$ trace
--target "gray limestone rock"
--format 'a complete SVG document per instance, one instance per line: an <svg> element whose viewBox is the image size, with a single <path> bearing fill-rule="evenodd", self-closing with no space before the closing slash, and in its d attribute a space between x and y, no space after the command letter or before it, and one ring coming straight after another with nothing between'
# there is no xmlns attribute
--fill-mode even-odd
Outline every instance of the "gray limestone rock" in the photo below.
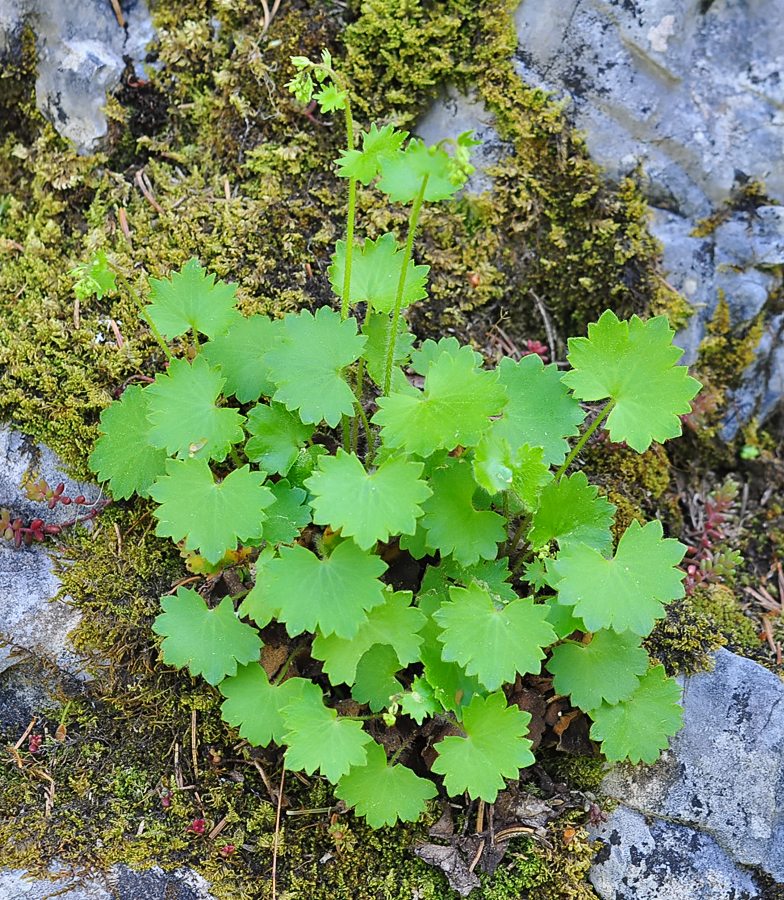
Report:
<svg viewBox="0 0 784 900"><path fill-rule="evenodd" d="M761 896L750 873L740 870L712 838L697 831L657 819L649 820L639 813L622 806L610 815L608 822L594 831L594 836L604 843L597 855L589 878L599 895L604 900L723 900L757 900Z"/></svg>
<svg viewBox="0 0 784 900"><path fill-rule="evenodd" d="M744 871L752 867L784 883L784 685L779 677L753 662L720 649L716 655L714 671L697 674L684 682L684 728L670 740L670 747L653 766L616 766L603 781L601 790L623 804L594 835L608 841L609 848L600 852L592 877L602 897L686 897L695 872L710 872L719 893L694 893L690 896L728 898L758 895L729 892L745 890ZM621 885L628 861L638 868L639 890L636 894ZM649 877L657 878L662 893L651 893ZM694 853L684 853L693 844Z"/></svg>
<svg viewBox="0 0 784 900"><path fill-rule="evenodd" d="M80 664L67 645L67 636L80 620L77 611L62 600L53 600L61 585L53 572L47 548L39 544L15 549L12 543L0 537L0 671L31 654L53 659L63 668L72 672L79 671ZM25 478L37 478L43 476L53 488L63 481L66 487L65 493L73 497L83 494L90 503L100 498L100 491L96 486L73 481L61 470L59 461L51 451L26 439L18 433L6 428L0 428L0 508L8 508L13 518L19 517L27 523L39 516L48 524L62 524L85 512L85 507L59 505L53 510L48 510L46 504L31 501L26 498L21 487Z"/></svg>
<svg viewBox="0 0 784 900"><path fill-rule="evenodd" d="M122 4L122 25L108 0L4 0L0 5L0 63L18 50L20 33L29 25L35 34L39 59L36 86L37 105L61 135L72 140L80 154L94 152L108 131L107 120L102 110L107 101L107 94L117 87L125 67L124 56L139 65L145 56L145 48L155 35L145 0L131 0Z"/></svg>

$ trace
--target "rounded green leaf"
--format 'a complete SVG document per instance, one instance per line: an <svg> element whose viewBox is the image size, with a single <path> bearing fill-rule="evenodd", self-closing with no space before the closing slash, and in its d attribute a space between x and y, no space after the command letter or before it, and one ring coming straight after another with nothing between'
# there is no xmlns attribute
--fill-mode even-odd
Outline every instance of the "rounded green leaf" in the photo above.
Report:
<svg viewBox="0 0 784 900"><path fill-rule="evenodd" d="M249 411L246 426L251 436L246 445L245 452L250 460L257 463L268 472L277 473L285 476L297 459L300 450L311 437L315 429L313 425L304 425L298 415L289 411L283 404L272 402L269 406L259 403Z"/></svg>
<svg viewBox="0 0 784 900"><path fill-rule="evenodd" d="M375 644L365 652L357 664L355 684L352 688L352 698L362 704L369 704L371 711L376 712L389 706L392 697L402 691L402 684L393 676L403 668L393 647L383 644Z"/></svg>
<svg viewBox="0 0 784 900"><path fill-rule="evenodd" d="M582 543L602 553L610 551L612 547L611 527L616 507L602 497L598 497L598 487L589 484L585 472L577 472L570 476L549 484L542 491L538 508L534 516L527 539L536 550L556 539L562 548L571 543Z"/></svg>
<svg viewBox="0 0 784 900"><path fill-rule="evenodd" d="M658 759L660 752L668 746L668 737L674 735L683 725L682 710L679 704L682 689L675 679L667 678L663 665L652 668L641 678L638 686L631 698L612 706L606 703L591 712L594 723L590 732L591 739L602 741L602 751L609 761L620 761L628 758L633 763L653 763Z"/></svg>
<svg viewBox="0 0 784 900"><path fill-rule="evenodd" d="M660 522L654 521L643 527L635 520L621 538L614 559L605 559L599 552L584 544L570 544L566 555L562 554L551 564L560 579L557 583L559 603L574 607L574 614L583 620L588 630L594 632L604 628L612 628L620 634L630 628L636 635L647 636L652 629L656 619L665 617L663 605L684 595L683 573L677 569L687 547L673 539L662 539L663 530Z"/></svg>
<svg viewBox="0 0 784 900"><path fill-rule="evenodd" d="M319 629L323 635L335 634L339 637L350 639L355 637L361 625L367 621L366 611L384 602L384 586L377 578L388 568L381 559L360 549L352 540L346 540L337 546L328 558L321 560L313 553L298 545L280 548L280 558L274 559L267 565L265 575L266 592L264 599L270 607L280 609L279 620L285 623L291 637L305 631L314 632Z"/></svg>
<svg viewBox="0 0 784 900"><path fill-rule="evenodd" d="M555 647L546 667L554 676L553 686L558 694L571 695L573 705L585 711L590 711L600 706L604 701L611 705L630 698L634 693L639 683L639 677L647 671L649 666L648 654L640 645L641 640L639 636L627 631L620 634L612 630L602 629L594 634L589 644L566 642Z"/></svg>
<svg viewBox="0 0 784 900"><path fill-rule="evenodd" d="M327 307L321 307L314 316L307 311L286 315L277 342L277 347L266 354L264 360L270 369L270 379L278 385L273 400L284 404L290 410L298 410L302 422L318 424L322 419L335 428L343 415L353 415L354 395L342 375L342 369L359 359L367 338L357 333L357 322L352 317L341 322L340 315Z"/></svg>
<svg viewBox="0 0 784 900"><path fill-rule="evenodd" d="M247 318L243 317L231 323L226 333L217 336L202 347L201 354L212 368L219 368L225 380L224 393L228 396L234 394L241 403L256 401L262 395L271 397L277 387L269 378L269 368L264 359L266 353L275 346L275 339L282 326L282 320L271 320L265 315L253 315Z"/></svg>
<svg viewBox="0 0 784 900"><path fill-rule="evenodd" d="M350 772L342 777L336 786L335 795L349 806L355 807L355 813L366 818L367 823L373 828L393 825L398 821L416 821L426 810L425 801L436 796L438 790L432 782L417 776L409 769L400 765L388 766L385 750L375 742L366 746L367 762L365 766L351 768Z"/></svg>
<svg viewBox="0 0 784 900"><path fill-rule="evenodd" d="M157 477L164 474L166 457L165 450L151 446L148 437L151 426L147 416L149 409L147 393L139 386L134 384L124 391L119 401L114 402L102 412L99 427L101 434L90 457L89 465L101 481L109 480L109 487L115 499L129 498L134 492L143 497L149 496L149 489Z"/></svg>
<svg viewBox="0 0 784 900"><path fill-rule="evenodd" d="M179 668L188 667L193 676L201 674L210 684L215 685L228 675L233 676L237 671L237 663L245 664L258 660L262 644L256 630L237 619L231 598L225 597L215 609L208 609L202 597L192 590L180 587L176 596L162 598L161 603L164 612L155 619L152 628L155 633L163 636L162 649L164 662Z"/></svg>
<svg viewBox="0 0 784 900"><path fill-rule="evenodd" d="M248 465L233 471L219 484L215 483L211 470L203 459L167 460L167 475L160 478L150 489L150 494L160 505L153 513L159 519L156 532L159 536L170 537L176 542L186 539L186 549L199 550L208 562L216 564L228 549L236 549L237 541L261 538L266 515L263 510L274 502L274 494L264 485L265 473L251 472Z"/></svg>
<svg viewBox="0 0 784 900"><path fill-rule="evenodd" d="M690 412L690 401L700 389L700 383L688 375L688 367L675 365L683 351L671 343L674 333L665 316L657 316L644 322L635 315L630 321L620 321L611 310L603 312L598 322L588 325L588 337L570 338L568 359L574 369L563 376L562 380L580 399L592 401L608 398L615 402L606 424L613 442L625 442L639 453L647 450L653 441L663 442L681 434L680 415Z"/></svg>
<svg viewBox="0 0 784 900"><path fill-rule="evenodd" d="M304 483L314 497L311 501L316 524L328 525L334 530L341 529L344 536L351 536L362 549L369 550L378 540L387 541L390 535L413 534L416 530L416 519L424 514L421 505L433 493L420 477L424 467L422 463L410 461L401 456L388 459L374 472L368 473L356 455L346 453L339 447L336 457L324 456L319 460L319 469Z"/></svg>
<svg viewBox="0 0 784 900"><path fill-rule="evenodd" d="M504 778L518 778L519 769L533 764L535 760L530 750L531 743L526 737L531 714L520 710L515 706L509 707L502 691L485 697L475 696L468 707L464 708L462 725L467 737L448 736L435 745L438 754L431 771L445 776L445 785L450 795L457 796L467 791L472 799L480 798L489 803L495 802L498 793L505 785Z"/></svg>
<svg viewBox="0 0 784 900"><path fill-rule="evenodd" d="M244 419L235 409L219 408L216 404L225 381L219 370L211 369L205 359L197 355L192 364L184 359L172 359L166 374L157 374L155 382L144 389L149 399L150 442L153 446L165 449L169 455L181 458L192 457L222 461L228 454L232 444L241 442L245 436L242 426Z"/></svg>
<svg viewBox="0 0 784 900"><path fill-rule="evenodd" d="M215 275L208 275L197 259L193 258L184 265L181 272L173 272L169 279L150 279L150 295L151 303L146 310L158 330L168 339L173 339L193 329L212 338L225 331L240 315L234 307L237 286L217 281Z"/></svg>
<svg viewBox="0 0 784 900"><path fill-rule="evenodd" d="M538 673L545 655L543 649L556 641L556 634L546 621L547 607L534 604L532 600L519 598L504 606L496 605L488 593L475 582L467 588L451 588L449 592L452 602L444 603L433 615L443 630L438 639L444 646L442 657L447 662L459 662L469 676L474 674L487 689L493 692L506 683L513 682L517 674Z"/></svg>
<svg viewBox="0 0 784 900"><path fill-rule="evenodd" d="M301 695L306 680L301 678L291 678L279 685L271 685L266 673L259 663L240 667L235 676L224 679L218 688L226 699L221 706L222 718L229 724L239 728L240 735L253 745L265 747L272 741L281 746L286 725L280 711Z"/></svg>

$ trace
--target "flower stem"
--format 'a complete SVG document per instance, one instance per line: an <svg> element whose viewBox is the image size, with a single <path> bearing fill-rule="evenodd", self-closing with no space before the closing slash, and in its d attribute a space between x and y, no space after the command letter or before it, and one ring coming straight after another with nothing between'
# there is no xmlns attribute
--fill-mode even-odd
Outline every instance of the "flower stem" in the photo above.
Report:
<svg viewBox="0 0 784 900"><path fill-rule="evenodd" d="M615 406L615 401L609 401L601 413L583 435L579 441L571 451L555 475L555 481L559 482L565 471L591 436L598 428Z"/></svg>
<svg viewBox="0 0 784 900"><path fill-rule="evenodd" d="M409 261L411 260L413 245L420 211L430 174L425 174L420 190L414 200L410 216L408 234L401 271L392 319L390 335L387 350L386 366L383 392L384 396L389 395L394 364L394 354L396 342Z"/></svg>

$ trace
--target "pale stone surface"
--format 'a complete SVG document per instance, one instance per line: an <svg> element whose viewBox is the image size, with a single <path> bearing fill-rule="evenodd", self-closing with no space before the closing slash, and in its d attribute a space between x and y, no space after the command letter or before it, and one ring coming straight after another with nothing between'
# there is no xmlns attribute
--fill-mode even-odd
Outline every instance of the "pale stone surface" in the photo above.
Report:
<svg viewBox="0 0 784 900"><path fill-rule="evenodd" d="M591 877L603 899L704 897L719 900L759 896L748 887L751 867L766 873L784 883L784 685L779 677L750 660L719 649L713 671L700 673L684 681L684 728L670 739L670 746L652 766L617 765L602 782L602 790L622 804L602 827L593 829L593 836L601 838L606 846L598 855ZM702 878L712 892L694 890Z"/></svg>
<svg viewBox="0 0 784 900"><path fill-rule="evenodd" d="M1 0L0 5L0 60L18 51L20 34L28 24L35 34L39 58L36 91L37 105L61 135L73 141L80 154L95 151L109 129L102 109L107 103L107 94L117 87L125 67L124 56L139 64L144 58L146 45L154 38L154 29L144 0L133 0L122 4L124 24L120 25L111 3L97 0Z"/></svg>
<svg viewBox="0 0 784 900"><path fill-rule="evenodd" d="M610 815L609 821L593 833L604 845L597 856L589 878L602 900L758 900L760 894L750 873L739 869L713 839L697 831L655 819L651 820L628 808L621 807Z"/></svg>
<svg viewBox="0 0 784 900"><path fill-rule="evenodd" d="M61 667L71 672L79 671L80 663L67 646L67 635L79 622L79 612L62 600L52 601L59 589L59 581L53 573L47 548L41 545L17 548L0 536L0 671L31 653L54 659ZM59 467L59 462L52 452L9 429L0 427L0 508L9 508L12 518L19 517L27 524L35 517L40 517L48 524L63 524L79 514L80 507L59 505L53 510L48 510L46 504L27 500L21 488L25 477L44 477L53 489L62 481L66 486L66 493L73 497L82 493L89 502L99 499L100 491L96 486L73 481Z"/></svg>

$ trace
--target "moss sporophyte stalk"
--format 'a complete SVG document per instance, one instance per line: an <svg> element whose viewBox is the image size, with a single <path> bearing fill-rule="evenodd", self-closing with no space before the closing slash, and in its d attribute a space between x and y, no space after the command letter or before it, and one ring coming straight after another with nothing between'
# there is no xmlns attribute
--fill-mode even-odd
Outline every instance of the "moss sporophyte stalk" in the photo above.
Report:
<svg viewBox="0 0 784 900"><path fill-rule="evenodd" d="M622 320L607 310L583 337L570 339L566 374L535 353L488 368L479 354L453 337L416 345L405 312L427 298L428 267L414 263L414 241L423 205L453 197L472 173L470 132L430 148L390 125L355 134L349 90L326 51L318 62L295 56L296 75L288 87L300 101L345 114L347 146L336 163L349 188L346 241L338 241L328 271L337 306L288 314L279 319L238 313L234 286L215 279L193 258L169 278L151 279L147 301L132 295L169 363L148 386L131 385L103 414L91 466L115 498L152 497L158 534L181 544L196 572L213 573L241 561L253 585L212 605L189 587L163 598L155 625L165 662L219 686L223 716L251 745L285 747L286 768L324 775L340 798L373 827L417 819L438 790L431 774L442 776L446 792L492 803L506 782L535 761L527 731L532 716L510 700L516 678L547 668L555 690L592 719L590 734L608 759L652 762L681 725L680 689L640 646L670 602L683 597L682 543L664 536L661 523L632 521L613 548L614 508L572 463L599 427L639 454L677 435L700 385L681 366L666 318ZM392 203L411 205L404 246L391 234L355 241L356 185L375 185ZM131 287L112 259L99 256L82 268L79 283L86 291ZM271 627L293 639L287 659L262 666L262 647ZM414 750L419 736L445 725L428 772ZM391 564L402 556L419 561L423 576L401 584ZM380 738L384 727L399 740L393 753Z"/></svg>

